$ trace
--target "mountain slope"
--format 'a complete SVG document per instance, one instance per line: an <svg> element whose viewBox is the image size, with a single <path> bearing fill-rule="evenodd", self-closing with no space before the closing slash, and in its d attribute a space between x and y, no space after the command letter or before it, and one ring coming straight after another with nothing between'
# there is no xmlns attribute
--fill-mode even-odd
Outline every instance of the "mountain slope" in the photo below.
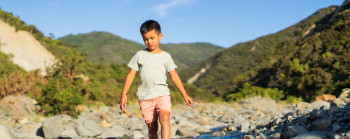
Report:
<svg viewBox="0 0 350 139"><path fill-rule="evenodd" d="M241 84L249 81L253 85L268 88L277 88L283 91L285 96L290 95L300 97L308 101L314 100L314 97L325 93L330 93L338 96L342 89L350 86L350 0L346 0L344 4L337 9L335 13L330 13L321 20L318 21L313 29L314 31L305 37L294 41L285 41L278 45L275 51L269 54L264 56L265 58L258 61L259 64L247 73L235 79L234 84Z"/></svg>
<svg viewBox="0 0 350 139"><path fill-rule="evenodd" d="M319 21L328 16L337 9L337 6L331 6L331 7L320 10L298 23L279 32L258 38L249 42L241 43L222 51L200 63L183 73L184 79L189 79L193 76L200 71L205 71L194 82L195 85L201 88L206 89L215 94L219 96L222 96L226 94L235 90L237 86L234 81L237 76L248 71L253 67L258 64L259 64L257 60L264 59L263 55L273 52L281 43L291 43L308 35L308 33L304 33L308 31L309 33L313 31L311 28ZM271 58L270 62L274 62L276 60Z"/></svg>
<svg viewBox="0 0 350 139"><path fill-rule="evenodd" d="M73 35L68 35L58 39L70 45L87 54L89 60L96 62L103 63L116 63L123 64L127 63L136 52L146 47L145 46L135 42L129 40L123 39L110 33L106 32L90 32L92 33ZM208 57L223 49L223 48L211 44L205 43L189 43L185 44L161 44L160 48L170 53L178 66L180 70L187 68Z"/></svg>

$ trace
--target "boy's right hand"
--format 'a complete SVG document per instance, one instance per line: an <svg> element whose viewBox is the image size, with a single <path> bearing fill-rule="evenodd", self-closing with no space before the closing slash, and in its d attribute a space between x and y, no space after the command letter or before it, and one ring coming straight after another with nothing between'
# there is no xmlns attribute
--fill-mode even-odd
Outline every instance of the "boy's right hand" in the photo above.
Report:
<svg viewBox="0 0 350 139"><path fill-rule="evenodd" d="M120 102L120 108L122 112L126 107L127 101L127 96L122 96Z"/></svg>

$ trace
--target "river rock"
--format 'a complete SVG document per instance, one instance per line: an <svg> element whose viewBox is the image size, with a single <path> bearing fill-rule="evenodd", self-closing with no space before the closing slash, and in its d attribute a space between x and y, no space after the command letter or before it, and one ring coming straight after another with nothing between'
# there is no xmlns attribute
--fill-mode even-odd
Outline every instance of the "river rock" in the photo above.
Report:
<svg viewBox="0 0 350 139"><path fill-rule="evenodd" d="M217 131L211 134L212 137L216 137L225 136L226 134L226 132L224 131Z"/></svg>
<svg viewBox="0 0 350 139"><path fill-rule="evenodd" d="M303 133L299 135L292 138L293 139L325 139L327 138L323 135L319 134L315 132L305 132L307 133Z"/></svg>
<svg viewBox="0 0 350 139"><path fill-rule="evenodd" d="M318 101L313 102L310 104L310 108L313 109L320 109L322 107L325 109L329 109L330 107L330 103L322 100L318 100Z"/></svg>
<svg viewBox="0 0 350 139"><path fill-rule="evenodd" d="M105 131L100 135L97 137L102 138L117 137L121 137L123 136L125 132L124 128L118 125L114 125L113 127L106 129L106 131Z"/></svg>
<svg viewBox="0 0 350 139"><path fill-rule="evenodd" d="M289 127L285 128L282 134L282 137L285 138L290 138L301 134L304 133L308 132L304 127L300 126L287 126Z"/></svg>
<svg viewBox="0 0 350 139"><path fill-rule="evenodd" d="M295 109L300 110L304 110L308 108L309 107L309 103L305 102L299 102L295 105Z"/></svg>
<svg viewBox="0 0 350 139"><path fill-rule="evenodd" d="M270 139L281 139L282 137L281 133L274 133L270 135Z"/></svg>
<svg viewBox="0 0 350 139"><path fill-rule="evenodd" d="M94 121L85 117L81 117L75 121L76 130L79 136L84 137L94 137L103 133L103 129L97 125Z"/></svg>
<svg viewBox="0 0 350 139"><path fill-rule="evenodd" d="M210 132L210 129L208 127L204 126L200 126L200 127L195 128L195 131L199 133L202 132Z"/></svg>
<svg viewBox="0 0 350 139"><path fill-rule="evenodd" d="M179 127L176 133L177 135L188 138L200 136L198 135L201 135L190 128L184 128L180 127L180 129Z"/></svg>
<svg viewBox="0 0 350 139"><path fill-rule="evenodd" d="M3 139L15 139L13 134L10 132L9 132L7 128L1 125L0 126L0 138Z"/></svg>
<svg viewBox="0 0 350 139"><path fill-rule="evenodd" d="M350 89L348 88L346 88L342 90L342 92L339 97L334 100L333 99L332 105L337 105L335 106L343 107L347 104L350 103Z"/></svg>
<svg viewBox="0 0 350 139"><path fill-rule="evenodd" d="M259 133L257 137L256 135L256 139L267 139L267 138L263 133Z"/></svg>
<svg viewBox="0 0 350 139"><path fill-rule="evenodd" d="M332 120L329 118L323 118L325 119L317 120L311 124L311 130L323 131L321 130L323 130L332 124Z"/></svg>
<svg viewBox="0 0 350 139"><path fill-rule="evenodd" d="M62 133L59 138L66 138L75 139L79 139L79 137L74 129L71 129L67 130L63 132Z"/></svg>
<svg viewBox="0 0 350 139"><path fill-rule="evenodd" d="M256 139L251 135L243 135L245 136L241 137L241 139Z"/></svg>
<svg viewBox="0 0 350 139"><path fill-rule="evenodd" d="M41 123L28 123L24 125L22 125L19 129L18 127L17 133L19 133L25 137L31 136L32 137L39 135L40 136L44 136L44 134L42 132L41 126L42 127Z"/></svg>
<svg viewBox="0 0 350 139"><path fill-rule="evenodd" d="M53 116L44 120L42 124L43 128L43 133L44 131L45 138L58 138L63 132L67 130L74 129L74 122L72 118L70 116L66 115L56 115L58 116Z"/></svg>
<svg viewBox="0 0 350 139"><path fill-rule="evenodd" d="M35 100L30 98L26 96L7 96L3 98L2 98L0 102L0 107L4 112L5 114L9 116L14 120L19 120L26 116L31 116L35 114L36 106L37 102Z"/></svg>

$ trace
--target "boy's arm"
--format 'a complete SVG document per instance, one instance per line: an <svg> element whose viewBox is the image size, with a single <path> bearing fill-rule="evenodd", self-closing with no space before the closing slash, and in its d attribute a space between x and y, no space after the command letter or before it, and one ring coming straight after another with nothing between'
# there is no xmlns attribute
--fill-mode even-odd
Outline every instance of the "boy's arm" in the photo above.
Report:
<svg viewBox="0 0 350 139"><path fill-rule="evenodd" d="M191 97L189 97L184 87L182 82L175 69L171 71L170 70L169 74L171 78L175 85L178 89L184 98L184 99L187 104L187 106L191 106L193 105L193 101Z"/></svg>
<svg viewBox="0 0 350 139"><path fill-rule="evenodd" d="M125 109L127 102L127 95L126 95L133 81L136 74L136 71L130 68L129 73L128 73L124 83L124 85L121 93L120 108L123 111Z"/></svg>

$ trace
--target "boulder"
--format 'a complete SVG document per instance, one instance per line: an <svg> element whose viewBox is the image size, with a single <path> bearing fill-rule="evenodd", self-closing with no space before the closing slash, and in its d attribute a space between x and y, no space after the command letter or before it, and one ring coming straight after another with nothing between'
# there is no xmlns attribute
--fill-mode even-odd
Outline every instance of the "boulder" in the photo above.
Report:
<svg viewBox="0 0 350 139"><path fill-rule="evenodd" d="M318 96L314 99L317 101L321 100L326 101L332 100L336 99L336 96L329 94L325 94Z"/></svg>
<svg viewBox="0 0 350 139"><path fill-rule="evenodd" d="M243 135L245 136L241 137L241 139L256 139L251 135Z"/></svg>
<svg viewBox="0 0 350 139"><path fill-rule="evenodd" d="M217 131L211 134L212 137L216 137L225 136L226 134L226 132L222 131Z"/></svg>
<svg viewBox="0 0 350 139"><path fill-rule="evenodd" d="M200 135L200 134L196 132L190 128L185 128L182 127L178 128L178 129L176 133L176 135L177 135L188 138L196 137Z"/></svg>
<svg viewBox="0 0 350 139"><path fill-rule="evenodd" d="M304 133L308 132L304 127L300 126L289 126L283 130L282 135L283 138L290 138L301 134Z"/></svg>
<svg viewBox="0 0 350 139"><path fill-rule="evenodd" d="M259 133L257 137L256 135L256 139L267 139L267 138L263 133Z"/></svg>
<svg viewBox="0 0 350 139"><path fill-rule="evenodd" d="M79 139L79 137L74 129L71 129L67 130L61 133L60 137L58 138L66 138L75 139Z"/></svg>
<svg viewBox="0 0 350 139"><path fill-rule="evenodd" d="M124 128L118 125L114 125L113 127L106 129L106 131L105 131L100 135L97 137L102 138L106 138L117 137L121 137L123 136L125 132Z"/></svg>
<svg viewBox="0 0 350 139"><path fill-rule="evenodd" d="M199 133L202 132L210 132L210 129L208 127L204 126L200 126L200 127L195 128L195 131Z"/></svg>
<svg viewBox="0 0 350 139"><path fill-rule="evenodd" d="M349 103L350 103L350 89L348 88L346 88L342 90L342 92L339 97L334 100L333 99L332 105L338 106L342 107Z"/></svg>
<svg viewBox="0 0 350 139"><path fill-rule="evenodd" d="M7 128L1 125L0 126L0 138L3 139L15 139L12 133L10 132L9 132Z"/></svg>
<svg viewBox="0 0 350 139"><path fill-rule="evenodd" d="M294 108L295 109L300 110L304 110L308 108L309 107L309 103L305 102L300 102L296 104Z"/></svg>
<svg viewBox="0 0 350 139"><path fill-rule="evenodd" d="M321 109L319 108L324 107L324 109L329 109L330 107L330 103L322 100L318 100L318 101L313 102L310 104L310 108L313 109Z"/></svg>
<svg viewBox="0 0 350 139"><path fill-rule="evenodd" d="M30 98L26 96L7 96L0 100L0 107L6 115L11 117L14 120L19 120L26 116L31 116L35 114L36 106L37 102L33 99Z"/></svg>
<svg viewBox="0 0 350 139"><path fill-rule="evenodd" d="M53 116L48 118L42 122L43 130L46 139L47 138L58 138L63 132L67 130L74 129L74 122L72 118L70 116L66 115L56 115L58 116Z"/></svg>
<svg viewBox="0 0 350 139"><path fill-rule="evenodd" d="M44 133L43 135L42 130L41 126L42 127L41 123L28 123L24 125L23 125L17 129L17 133L19 133L25 137L31 136L35 137L33 136L40 136L44 137Z"/></svg>
<svg viewBox="0 0 350 139"><path fill-rule="evenodd" d="M81 117L75 121L76 130L79 136L84 137L94 137L99 135L103 133L103 129L100 127L99 127L97 123L92 120L85 117Z"/></svg>

